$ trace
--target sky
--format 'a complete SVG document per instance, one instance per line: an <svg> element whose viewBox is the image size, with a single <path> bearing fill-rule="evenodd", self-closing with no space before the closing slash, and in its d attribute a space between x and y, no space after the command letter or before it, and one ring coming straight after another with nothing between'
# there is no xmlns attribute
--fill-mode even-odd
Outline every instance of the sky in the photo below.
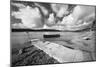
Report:
<svg viewBox="0 0 100 67"><path fill-rule="evenodd" d="M44 3L30 2L23 2L25 1L21 2L23 1L19 2L20 1L16 2L11 2L11 8L12 6L11 13L11 22L12 28L33 28L31 29L38 28L57 28L57 24L62 26L58 27L58 28L62 28L69 29L72 27L74 30L74 27L71 26L75 26L76 27L77 24L77 26L80 24L88 24L93 21L95 20L95 7L91 6L78 5L73 8L72 11L73 9L72 14L70 9L70 11L68 10L72 7L69 8L69 4L60 4L50 3L52 4L48 3ZM63 26L67 25L66 26L66 27ZM78 28L80 27L77 27L77 29ZM73 6L72 4L71 6Z"/></svg>

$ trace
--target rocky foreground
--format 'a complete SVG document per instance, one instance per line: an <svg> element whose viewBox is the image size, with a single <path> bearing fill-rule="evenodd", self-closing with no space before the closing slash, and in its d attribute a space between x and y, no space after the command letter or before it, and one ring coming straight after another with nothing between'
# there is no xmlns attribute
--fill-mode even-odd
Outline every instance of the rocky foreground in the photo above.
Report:
<svg viewBox="0 0 100 67"><path fill-rule="evenodd" d="M51 64L60 63L52 57L51 57L42 50L41 50L37 48L33 45L31 46L25 47L19 50L17 49L12 49L12 58L11 56L12 61L12 65L13 67L16 66L22 66L35 65L49 64Z"/></svg>

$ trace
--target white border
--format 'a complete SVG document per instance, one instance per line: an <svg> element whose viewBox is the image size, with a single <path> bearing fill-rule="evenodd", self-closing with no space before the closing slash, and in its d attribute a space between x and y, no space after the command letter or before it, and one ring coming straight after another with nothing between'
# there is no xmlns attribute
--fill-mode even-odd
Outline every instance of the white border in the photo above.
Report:
<svg viewBox="0 0 100 67"><path fill-rule="evenodd" d="M10 1L8 0L1 0L0 3L0 10L1 8L0 13L0 67L9 67L10 65L9 66L10 62L9 63L10 59ZM96 62L91 62L77 63L60 64L47 65L43 65L35 66L33 67L67 67L65 66L70 67L68 66L73 67L96 67L100 66L99 63L100 65L100 49L99 51L100 47L99 49L100 45L99 39L100 35L99 36L100 32L100 29L99 31L100 27L99 24L100 26L100 19L99 21L100 17L100 6L99 8L100 4L99 0L34 0L32 1L37 1L37 2L41 1L42 2L47 2L62 3L66 3L79 4L92 5L96 5L96 31L97 29L96 34L96 42L97 40L96 45L97 45L96 48L97 53L96 51L97 54L96 55L97 60L96 58ZM33 66L28 66L31 67Z"/></svg>

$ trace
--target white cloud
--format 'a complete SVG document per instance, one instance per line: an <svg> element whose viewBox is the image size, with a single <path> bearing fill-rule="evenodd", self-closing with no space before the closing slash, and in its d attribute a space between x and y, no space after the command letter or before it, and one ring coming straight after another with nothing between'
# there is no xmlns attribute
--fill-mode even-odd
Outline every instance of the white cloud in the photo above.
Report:
<svg viewBox="0 0 100 67"><path fill-rule="evenodd" d="M42 25L41 20L41 15L39 9L37 7L33 8L29 6L27 6L25 7L19 8L19 11L17 12L12 12L12 16L13 16L18 19L22 19L21 20L24 26L30 28L35 27L39 24ZM16 6L20 7L20 5L18 3Z"/></svg>
<svg viewBox="0 0 100 67"><path fill-rule="evenodd" d="M68 7L67 3L66 5L62 4L51 4L51 7L54 12L56 12L58 18L59 17L63 17L63 15L68 14L68 10L67 12L68 8Z"/></svg>

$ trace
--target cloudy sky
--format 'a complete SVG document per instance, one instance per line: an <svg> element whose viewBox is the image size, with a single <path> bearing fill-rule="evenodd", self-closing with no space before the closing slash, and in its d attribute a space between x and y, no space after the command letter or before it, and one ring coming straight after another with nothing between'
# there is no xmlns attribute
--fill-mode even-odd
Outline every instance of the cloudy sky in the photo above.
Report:
<svg viewBox="0 0 100 67"><path fill-rule="evenodd" d="M21 26L31 28L39 27L43 27L45 25L43 24L47 24L45 23L46 21L48 25L56 23L55 20L54 14L55 15L56 13L56 16L61 18L62 16L63 18L63 15L68 13L67 8L68 10L68 5L59 4L55 4L43 3L39 3L25 2L12 2L11 5L12 9L11 10L11 17L12 15L11 19L12 21L11 22L14 27L17 26ZM14 21L15 20L17 21Z"/></svg>
<svg viewBox="0 0 100 67"><path fill-rule="evenodd" d="M66 25L66 29L68 27L70 27L76 24L82 24L84 22L92 22L95 18L95 7L89 6L73 5L65 4L56 4L52 3L54 4L46 3L39 3L19 1L13 1L15 2L11 2L11 22L12 28L40 28L55 27L60 24L63 26L64 25ZM60 26L59 28L61 28ZM65 28L64 26L63 28ZM74 6L74 9L73 7Z"/></svg>

